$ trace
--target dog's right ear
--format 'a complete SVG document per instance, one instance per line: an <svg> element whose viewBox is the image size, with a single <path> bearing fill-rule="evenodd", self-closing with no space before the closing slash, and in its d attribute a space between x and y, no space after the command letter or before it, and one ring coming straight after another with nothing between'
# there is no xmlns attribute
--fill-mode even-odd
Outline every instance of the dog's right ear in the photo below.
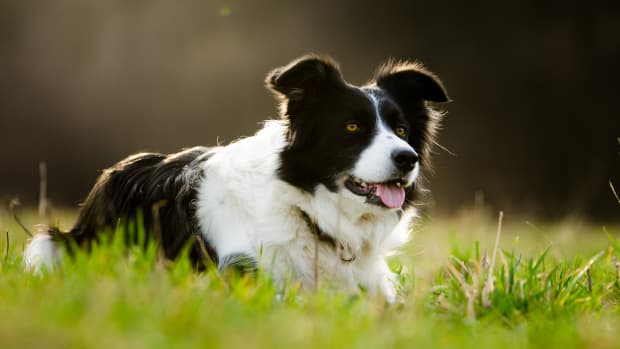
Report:
<svg viewBox="0 0 620 349"><path fill-rule="evenodd" d="M338 83L345 84L337 63L327 56L307 55L293 61L285 66L274 69L267 76L265 81L268 88L280 97L284 97L290 101L296 101L304 99L313 99L321 89L329 84Z"/></svg>

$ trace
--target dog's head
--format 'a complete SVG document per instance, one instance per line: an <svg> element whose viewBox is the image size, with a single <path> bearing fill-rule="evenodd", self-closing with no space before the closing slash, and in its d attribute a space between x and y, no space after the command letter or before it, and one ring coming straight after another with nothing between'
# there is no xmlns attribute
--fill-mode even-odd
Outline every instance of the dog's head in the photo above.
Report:
<svg viewBox="0 0 620 349"><path fill-rule="evenodd" d="M441 80L417 63L389 61L379 69L373 79L364 86L354 86L345 81L337 64L328 57L309 55L296 60L269 73L265 82L280 100L281 117L288 121L287 147L281 152L280 178L311 193L321 184L331 191L343 194L364 204L393 209L398 209L411 203L415 195L415 182L421 167L427 165L431 145L441 114L431 109L429 102L440 103L449 101Z"/></svg>

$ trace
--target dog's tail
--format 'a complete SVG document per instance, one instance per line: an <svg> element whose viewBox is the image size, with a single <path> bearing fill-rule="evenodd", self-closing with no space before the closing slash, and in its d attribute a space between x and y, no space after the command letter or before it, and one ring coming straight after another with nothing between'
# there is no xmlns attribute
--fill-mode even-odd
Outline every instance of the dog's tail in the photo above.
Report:
<svg viewBox="0 0 620 349"><path fill-rule="evenodd" d="M61 250L57 243L48 232L43 232L36 234L28 244L24 252L23 261L25 268L29 271L36 273L40 273L43 269L52 270L57 266L61 258Z"/></svg>
<svg viewBox="0 0 620 349"><path fill-rule="evenodd" d="M29 242L25 249L23 257L23 264L26 270L35 273L40 273L44 270L54 270L60 263L65 250L63 247L68 244L68 239L63 236L71 234L62 233L58 228L40 228Z"/></svg>

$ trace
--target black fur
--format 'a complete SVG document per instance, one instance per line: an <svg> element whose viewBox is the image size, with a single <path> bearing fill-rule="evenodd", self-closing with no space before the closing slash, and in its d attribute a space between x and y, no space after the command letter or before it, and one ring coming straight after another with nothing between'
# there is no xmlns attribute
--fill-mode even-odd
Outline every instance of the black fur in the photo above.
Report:
<svg viewBox="0 0 620 349"><path fill-rule="evenodd" d="M336 65L330 61L320 57L309 57L298 61L298 63L273 71L268 80L274 91L285 94L282 109L282 117L289 121L288 147L281 153L281 166L279 170L280 178L311 193L318 184L323 184L331 190L336 190L335 180L337 175L352 167L359 155L370 142L376 120L373 105L364 92L358 88L347 84L342 78ZM359 134L346 134L345 124L353 120L359 121L363 128Z"/></svg>
<svg viewBox="0 0 620 349"><path fill-rule="evenodd" d="M125 224L142 214L145 231L150 235L146 238L155 238L161 246L166 257L173 260L193 237L200 238L195 212L196 188L203 175L200 164L209 158L210 149L202 147L195 147L178 153L167 155L152 153L144 153L133 155L103 171L84 203L77 221L72 229L66 235L54 230L52 234L56 239L71 243L66 244L69 249L73 243L87 248L105 228L113 228L120 224ZM189 255L199 268L204 268L204 256L200 243L194 240ZM203 240L208 255L215 260L215 251Z"/></svg>

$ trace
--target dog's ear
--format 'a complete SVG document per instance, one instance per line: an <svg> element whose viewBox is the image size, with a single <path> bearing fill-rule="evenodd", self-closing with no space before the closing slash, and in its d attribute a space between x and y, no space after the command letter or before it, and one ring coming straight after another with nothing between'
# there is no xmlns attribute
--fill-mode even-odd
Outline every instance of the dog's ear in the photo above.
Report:
<svg viewBox="0 0 620 349"><path fill-rule="evenodd" d="M388 93L402 109L412 128L416 130L417 136L411 139L410 143L419 154L421 162L427 165L430 157L430 150L443 114L433 109L427 102L443 103L449 101L448 95L440 79L418 63L389 61L378 69L373 82L380 88Z"/></svg>
<svg viewBox="0 0 620 349"><path fill-rule="evenodd" d="M440 103L447 102L450 100L441 80L434 74L426 69L419 63L389 61L381 67L380 67L374 79L377 85L398 99L420 100Z"/></svg>
<svg viewBox="0 0 620 349"><path fill-rule="evenodd" d="M287 65L275 69L268 74L265 81L267 87L278 95L284 97L290 101L294 101L314 97L320 89L334 83L345 84L337 63L328 57L315 55L307 55L293 61Z"/></svg>

